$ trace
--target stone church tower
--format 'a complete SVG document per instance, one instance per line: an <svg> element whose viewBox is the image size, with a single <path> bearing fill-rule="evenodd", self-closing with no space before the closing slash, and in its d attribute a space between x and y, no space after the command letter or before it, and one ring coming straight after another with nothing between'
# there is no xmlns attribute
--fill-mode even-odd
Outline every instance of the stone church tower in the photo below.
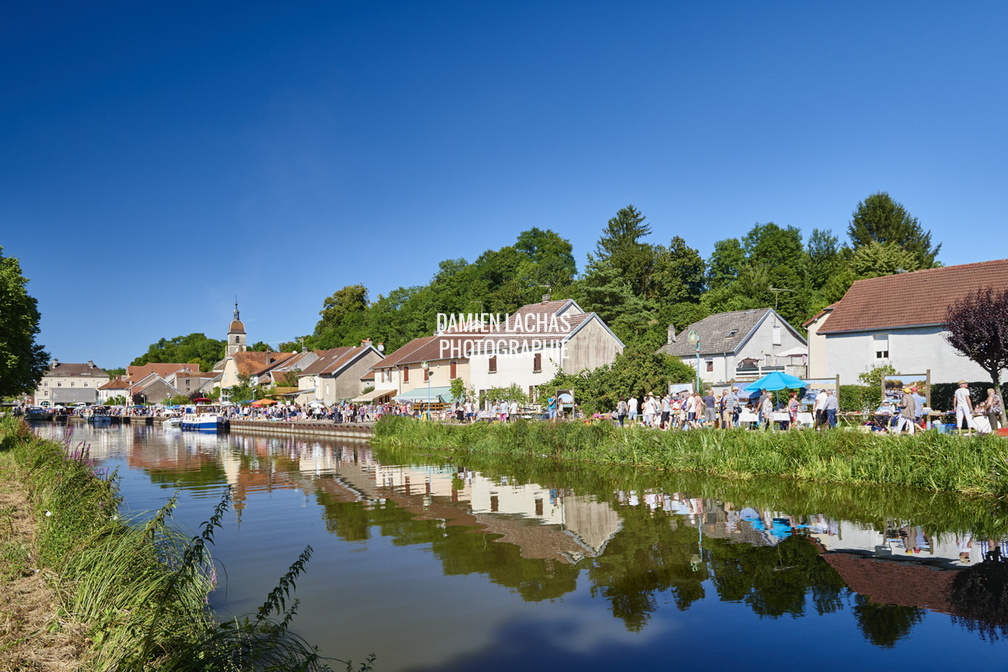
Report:
<svg viewBox="0 0 1008 672"><path fill-rule="evenodd" d="M238 352L243 352L247 350L247 338L244 325L239 318L238 305L236 301L234 312L233 320L230 325L227 338L227 356L231 356Z"/></svg>

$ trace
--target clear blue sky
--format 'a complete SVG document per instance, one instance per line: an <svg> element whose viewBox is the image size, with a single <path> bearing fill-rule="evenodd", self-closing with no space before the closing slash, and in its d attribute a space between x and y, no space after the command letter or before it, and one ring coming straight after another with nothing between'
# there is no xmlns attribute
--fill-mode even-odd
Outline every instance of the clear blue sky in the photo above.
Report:
<svg viewBox="0 0 1008 672"><path fill-rule="evenodd" d="M373 298L396 287L428 283L443 258L475 259L482 251L513 243L518 233L533 226L553 229L572 242L580 271L607 221L629 203L646 214L658 244L680 235L707 259L716 240L744 235L756 222L830 230L842 240L856 203L883 190L908 209L942 246L938 260L948 265L1007 257L1008 144L1006 84L1008 5L1003 3L871 2L425 2L129 2L5 3L0 20L0 239L4 256L18 257L43 316L39 342L62 361L124 366L160 338L198 333L224 338L236 295L250 340L275 344L312 331L325 297L346 284L364 283Z"/></svg>

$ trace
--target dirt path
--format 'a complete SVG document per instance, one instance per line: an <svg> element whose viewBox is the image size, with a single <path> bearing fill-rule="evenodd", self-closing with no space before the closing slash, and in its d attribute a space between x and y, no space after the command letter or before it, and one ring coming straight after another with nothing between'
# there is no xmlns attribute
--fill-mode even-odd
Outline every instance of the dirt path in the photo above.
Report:
<svg viewBox="0 0 1008 672"><path fill-rule="evenodd" d="M83 632L58 617L59 607L56 592L47 584L46 573L37 569L37 557L33 544L35 529L28 502L23 492L11 478L9 470L4 464L0 469L0 572L0 672L16 671L48 671L61 672L81 669L81 658L86 642Z"/></svg>

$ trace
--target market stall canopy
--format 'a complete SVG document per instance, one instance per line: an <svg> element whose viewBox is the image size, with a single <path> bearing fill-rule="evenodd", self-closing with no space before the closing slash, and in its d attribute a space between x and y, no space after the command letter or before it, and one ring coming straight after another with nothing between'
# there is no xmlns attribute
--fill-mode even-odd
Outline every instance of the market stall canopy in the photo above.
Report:
<svg viewBox="0 0 1008 672"><path fill-rule="evenodd" d="M763 390L773 391L785 389L802 389L808 385L798 377L778 371L773 371L747 385L743 388L748 391Z"/></svg>
<svg viewBox="0 0 1008 672"><path fill-rule="evenodd" d="M393 389L389 390L372 390L350 400L356 403L366 402L370 402L383 397L395 395L397 390Z"/></svg>
<svg viewBox="0 0 1008 672"><path fill-rule="evenodd" d="M422 387L395 396L395 401L412 402L426 402L428 399L428 388ZM429 398L432 403L449 403L452 399L451 388L446 386L429 388Z"/></svg>
<svg viewBox="0 0 1008 672"><path fill-rule="evenodd" d="M270 399L259 399L251 403L251 406L256 407L260 407L272 405L278 403L277 401Z"/></svg>

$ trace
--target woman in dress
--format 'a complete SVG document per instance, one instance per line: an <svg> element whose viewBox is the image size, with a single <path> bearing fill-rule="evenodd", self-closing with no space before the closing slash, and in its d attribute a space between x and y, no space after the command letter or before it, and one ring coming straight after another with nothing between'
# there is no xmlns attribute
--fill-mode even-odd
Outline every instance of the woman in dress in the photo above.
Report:
<svg viewBox="0 0 1008 672"><path fill-rule="evenodd" d="M799 403L797 399L797 392L792 391L787 405L787 409L789 417L789 422L788 429L796 429L798 426L798 421Z"/></svg>

